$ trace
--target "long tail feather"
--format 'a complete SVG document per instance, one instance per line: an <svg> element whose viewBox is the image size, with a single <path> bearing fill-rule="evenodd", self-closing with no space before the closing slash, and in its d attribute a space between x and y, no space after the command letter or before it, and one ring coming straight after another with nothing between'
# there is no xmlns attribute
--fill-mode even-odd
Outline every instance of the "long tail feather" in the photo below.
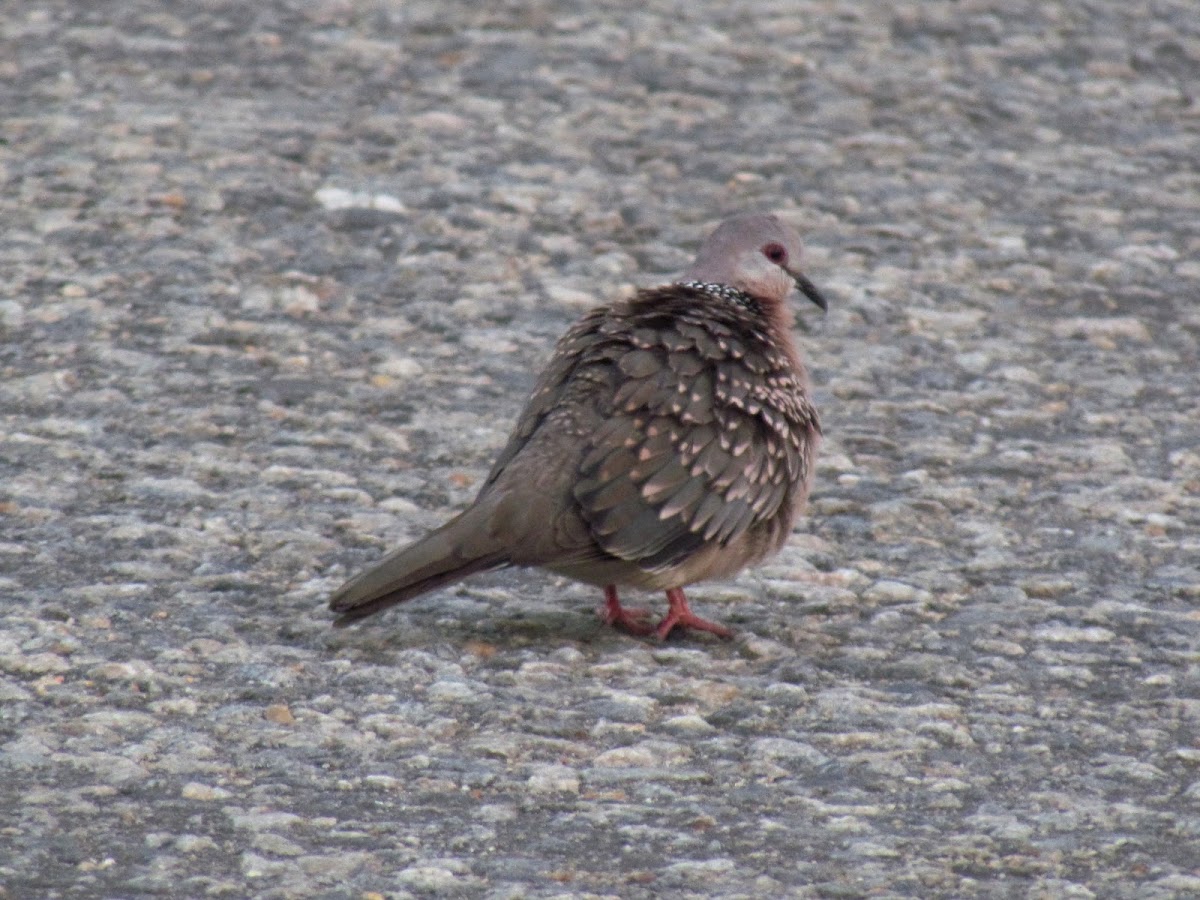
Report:
<svg viewBox="0 0 1200 900"><path fill-rule="evenodd" d="M492 548L476 548L481 542L473 523L460 516L413 544L390 554L374 567L353 578L334 593L329 602L330 609L340 614L334 625L341 627L432 590L456 582L473 574L510 564L507 555Z"/></svg>

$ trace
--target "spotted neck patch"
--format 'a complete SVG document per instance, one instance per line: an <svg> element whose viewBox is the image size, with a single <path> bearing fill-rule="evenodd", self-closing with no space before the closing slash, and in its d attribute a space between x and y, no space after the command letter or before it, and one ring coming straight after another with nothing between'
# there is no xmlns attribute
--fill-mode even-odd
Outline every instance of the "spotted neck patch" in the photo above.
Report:
<svg viewBox="0 0 1200 900"><path fill-rule="evenodd" d="M726 284L692 281L676 282L677 286L700 291L712 297L732 303L741 308L756 314L761 314L761 307L756 299L745 292Z"/></svg>

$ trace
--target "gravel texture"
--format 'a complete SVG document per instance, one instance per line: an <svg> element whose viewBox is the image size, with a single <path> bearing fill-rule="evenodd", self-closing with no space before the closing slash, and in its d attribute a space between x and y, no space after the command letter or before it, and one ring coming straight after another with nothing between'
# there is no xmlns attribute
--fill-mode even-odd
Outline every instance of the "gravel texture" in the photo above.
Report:
<svg viewBox="0 0 1200 900"><path fill-rule="evenodd" d="M1063 3L657 0L502 3L360 0L158 3L21 0L0 13L0 897L855 897L1170 898L1200 896L1200 19L1191 0ZM348 575L447 517L471 498L557 336L589 305L677 272L720 216L749 208L783 210L807 235L810 275L832 301L801 335L828 435L808 519L772 564L692 592L696 611L738 627L738 640L639 641L599 627L596 591L530 571L483 576L348 630L332 631L324 599Z"/></svg>

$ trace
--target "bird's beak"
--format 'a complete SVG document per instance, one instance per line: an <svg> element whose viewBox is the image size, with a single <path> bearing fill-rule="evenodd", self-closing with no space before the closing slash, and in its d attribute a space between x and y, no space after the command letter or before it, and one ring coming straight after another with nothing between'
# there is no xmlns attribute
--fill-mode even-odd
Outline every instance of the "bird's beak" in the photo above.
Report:
<svg viewBox="0 0 1200 900"><path fill-rule="evenodd" d="M791 275L800 291L818 307L827 312L828 306L825 298L816 287L802 272L795 270L787 269L789 275Z"/></svg>

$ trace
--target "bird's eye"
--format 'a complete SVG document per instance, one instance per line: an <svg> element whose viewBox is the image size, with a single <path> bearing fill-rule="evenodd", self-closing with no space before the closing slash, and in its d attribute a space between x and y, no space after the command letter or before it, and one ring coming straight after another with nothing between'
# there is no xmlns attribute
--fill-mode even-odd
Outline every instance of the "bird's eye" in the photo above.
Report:
<svg viewBox="0 0 1200 900"><path fill-rule="evenodd" d="M761 248L764 256L773 263L781 267L786 267L788 260L788 254L786 249L779 243L770 243Z"/></svg>

